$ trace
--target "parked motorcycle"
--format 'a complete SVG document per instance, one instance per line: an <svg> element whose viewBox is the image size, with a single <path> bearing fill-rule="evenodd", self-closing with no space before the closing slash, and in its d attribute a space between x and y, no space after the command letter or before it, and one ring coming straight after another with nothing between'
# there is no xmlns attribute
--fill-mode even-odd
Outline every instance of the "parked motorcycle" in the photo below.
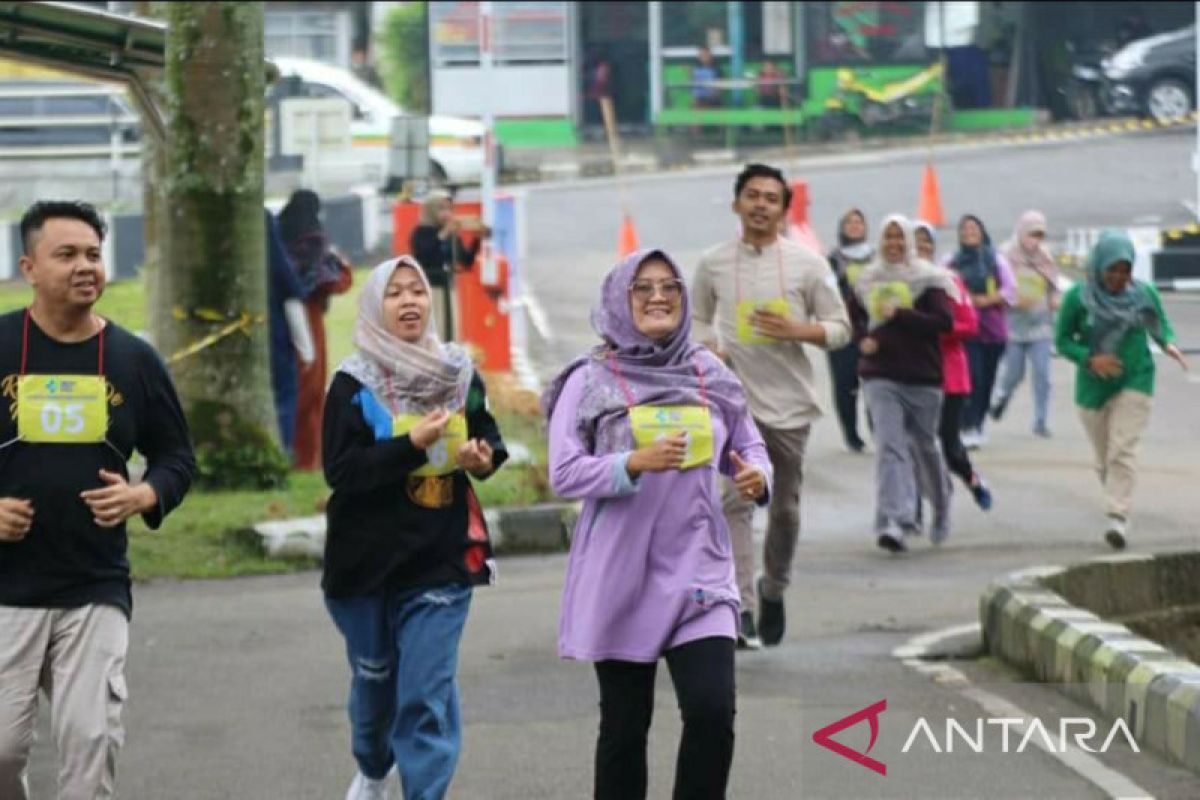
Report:
<svg viewBox="0 0 1200 800"><path fill-rule="evenodd" d="M837 70L837 92L826 100L824 113L814 121L812 131L819 140L839 139L852 131L865 133L881 129L928 129L937 102L945 100L941 63L935 63L900 80L875 79L870 70L845 68Z"/></svg>

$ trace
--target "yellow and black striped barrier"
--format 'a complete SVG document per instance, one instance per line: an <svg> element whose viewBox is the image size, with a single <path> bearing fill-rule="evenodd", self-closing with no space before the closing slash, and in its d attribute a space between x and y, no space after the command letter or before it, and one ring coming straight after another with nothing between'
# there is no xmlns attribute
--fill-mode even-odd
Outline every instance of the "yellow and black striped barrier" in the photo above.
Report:
<svg viewBox="0 0 1200 800"><path fill-rule="evenodd" d="M1140 132L1145 132L1173 128L1196 123L1199 113L1194 111L1177 119L1161 122L1150 119L1137 119L1129 118L1104 120L1100 119L1085 123L1053 128L1049 128L1018 133L999 132L995 135L981 140L992 143L1015 144L1056 141L1064 141Z"/></svg>

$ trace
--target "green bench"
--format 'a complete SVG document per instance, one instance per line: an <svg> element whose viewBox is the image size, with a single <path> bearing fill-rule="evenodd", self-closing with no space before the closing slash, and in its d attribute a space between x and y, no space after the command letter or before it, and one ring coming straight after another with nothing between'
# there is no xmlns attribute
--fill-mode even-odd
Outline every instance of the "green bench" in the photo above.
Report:
<svg viewBox="0 0 1200 800"><path fill-rule="evenodd" d="M788 125L799 128L806 122L805 116L799 107L773 108L758 106L755 79L761 66L757 64L748 65L745 79L736 82L742 85L735 91L724 91L723 96L729 104L721 107L692 108L692 89L685 85L691 79L691 65L677 63L667 65L664 70L667 103L654 120L657 134L663 137L671 127L724 127L727 146L733 147L736 143L738 129L773 127ZM791 65L785 63L779 65L786 78L792 75ZM721 83L733 83L729 78L721 77Z"/></svg>

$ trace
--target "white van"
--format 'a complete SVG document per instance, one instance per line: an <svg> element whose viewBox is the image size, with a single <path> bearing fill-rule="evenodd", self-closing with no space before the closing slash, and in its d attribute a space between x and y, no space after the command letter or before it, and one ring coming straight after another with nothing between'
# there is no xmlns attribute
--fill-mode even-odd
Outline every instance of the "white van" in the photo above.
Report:
<svg viewBox="0 0 1200 800"><path fill-rule="evenodd" d="M387 175L392 118L404 114L402 108L380 91L360 80L347 70L312 60L279 56L270 59L280 71L281 77L294 77L303 82L306 96L320 98L342 98L350 103L352 116L351 131L354 151L368 163L374 175ZM476 184L480 182L485 161L483 152L484 126L480 121L464 118L435 115L429 117L430 165L433 180L452 184ZM385 182L390 183L390 175Z"/></svg>

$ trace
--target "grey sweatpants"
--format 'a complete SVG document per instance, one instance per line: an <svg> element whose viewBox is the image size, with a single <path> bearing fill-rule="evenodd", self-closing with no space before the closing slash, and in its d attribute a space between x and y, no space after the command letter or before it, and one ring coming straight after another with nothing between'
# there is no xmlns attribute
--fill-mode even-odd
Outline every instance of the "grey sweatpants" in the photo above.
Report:
<svg viewBox="0 0 1200 800"><path fill-rule="evenodd" d="M793 560L800 529L800 502L803 462L810 431L809 425L794 429L777 429L756 421L756 425L762 435L774 473L768 510L768 525L763 550L763 590L769 599L781 599L789 584ZM756 504L740 496L733 487L733 482L725 478L723 497L723 509L731 535L737 581L743 610L754 610L756 601L755 574L755 554L753 542L753 518Z"/></svg>
<svg viewBox="0 0 1200 800"><path fill-rule="evenodd" d="M874 426L873 437L876 447L876 533L899 538L905 530L915 530L918 524L916 520L917 498L923 497L931 502L933 513L933 539L940 542L949 531L951 487L938 439L939 418L943 395L940 387L910 385L878 378L864 380L864 390Z"/></svg>
<svg viewBox="0 0 1200 800"><path fill-rule="evenodd" d="M123 611L108 605L90 605L77 608L23 608L0 605L0 797L4 800L28 800L27 763L34 739L39 691L44 691L50 700L51 728L59 763L57 796L48 792L45 786L39 796L71 800L100 800L114 796L116 756L125 738L120 716L126 697L124 669L128 640L128 623Z"/></svg>

